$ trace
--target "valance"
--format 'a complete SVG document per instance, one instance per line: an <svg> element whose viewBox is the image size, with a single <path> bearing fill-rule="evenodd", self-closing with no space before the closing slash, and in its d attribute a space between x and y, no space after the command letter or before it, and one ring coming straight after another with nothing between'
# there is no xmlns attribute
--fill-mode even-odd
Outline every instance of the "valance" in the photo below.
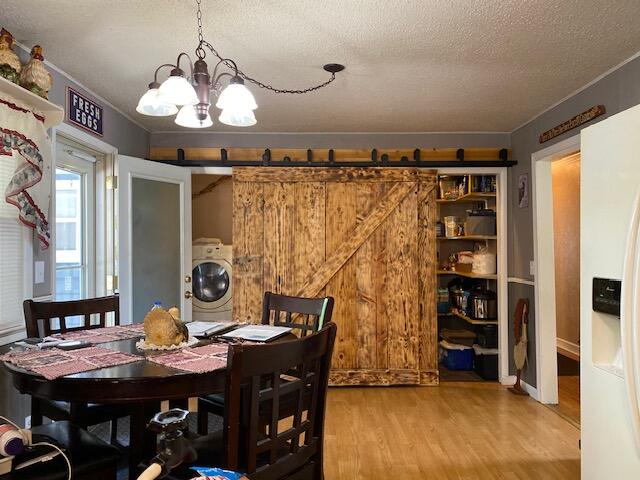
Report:
<svg viewBox="0 0 640 480"><path fill-rule="evenodd" d="M0 162L6 156L17 158L17 166L12 178L5 190L5 198L7 202L17 207L19 220L24 224L35 230L43 249L48 248L50 239L49 213L51 189L52 161L51 144L44 126L44 119L43 115L16 99L6 94L0 94Z"/></svg>

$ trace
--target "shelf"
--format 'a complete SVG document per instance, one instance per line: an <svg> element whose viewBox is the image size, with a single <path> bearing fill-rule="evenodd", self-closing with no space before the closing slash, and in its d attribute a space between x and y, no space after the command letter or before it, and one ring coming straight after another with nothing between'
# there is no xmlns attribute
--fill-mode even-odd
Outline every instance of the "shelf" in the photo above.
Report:
<svg viewBox="0 0 640 480"><path fill-rule="evenodd" d="M441 199L437 199L436 202L439 203L449 204L450 203L458 203L473 202L482 201L494 198L496 198L496 192L473 192L468 194L463 195L454 200Z"/></svg>
<svg viewBox="0 0 640 480"><path fill-rule="evenodd" d="M447 237L436 237L437 240L447 240L445 241L453 240L451 241L458 240L470 240L468 241L477 240L497 240L497 236L493 235L494 236L476 235L469 235L469 236Z"/></svg>
<svg viewBox="0 0 640 480"><path fill-rule="evenodd" d="M496 280L497 278L497 274L489 275L485 275L463 272L453 271L441 270L437 270L437 275L451 275L464 277L469 278L479 279Z"/></svg>
<svg viewBox="0 0 640 480"><path fill-rule="evenodd" d="M455 316L462 319L471 324L476 325L498 325L498 320L483 320L473 319L455 310L451 310L449 315Z"/></svg>
<svg viewBox="0 0 640 480"><path fill-rule="evenodd" d="M5 93L11 96L17 100L25 104L37 113L41 113L45 118L44 124L45 130L59 124L63 121L64 113L63 108L9 81L0 76L0 93Z"/></svg>

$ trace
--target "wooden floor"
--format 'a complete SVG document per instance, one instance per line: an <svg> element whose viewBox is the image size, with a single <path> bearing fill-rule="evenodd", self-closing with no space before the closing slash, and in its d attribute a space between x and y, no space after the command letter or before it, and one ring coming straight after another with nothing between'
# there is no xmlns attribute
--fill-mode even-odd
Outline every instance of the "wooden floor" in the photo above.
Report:
<svg viewBox="0 0 640 480"><path fill-rule="evenodd" d="M569 421L573 423L578 427L580 426L580 376L558 376L558 395L559 403L556 405L549 405L548 407Z"/></svg>
<svg viewBox="0 0 640 480"><path fill-rule="evenodd" d="M325 479L330 480L356 480L399 479L404 480L471 479L580 479L579 430L560 416L530 398L514 396L497 383L445 383L438 387L349 388L330 388L326 419Z"/></svg>

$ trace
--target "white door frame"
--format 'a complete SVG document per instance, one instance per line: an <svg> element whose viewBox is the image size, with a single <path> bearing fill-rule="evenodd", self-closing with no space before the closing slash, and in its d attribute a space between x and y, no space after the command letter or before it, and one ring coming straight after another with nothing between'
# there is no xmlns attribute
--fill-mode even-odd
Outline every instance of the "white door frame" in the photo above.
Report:
<svg viewBox="0 0 640 480"><path fill-rule="evenodd" d="M61 123L52 129L51 139L52 145L56 145L58 135L104 155L106 163L95 170L95 295L100 296L106 295L107 290L106 279L109 268L107 268L107 259L113 255L107 251L109 244L106 238L107 234L106 229L107 219L106 178L109 174L108 169L114 162L118 154L118 149L93 135L65 123ZM55 297L55 258L52 256L50 269L51 299ZM51 223L51 245L55 247L55 222ZM51 183L52 199L55 192L55 175L52 175Z"/></svg>
<svg viewBox="0 0 640 480"><path fill-rule="evenodd" d="M537 370L536 374L538 399L542 404L558 404L556 317L553 212L553 201L551 163L569 155L580 151L580 133L532 154L531 159L534 255L535 295L535 330Z"/></svg>

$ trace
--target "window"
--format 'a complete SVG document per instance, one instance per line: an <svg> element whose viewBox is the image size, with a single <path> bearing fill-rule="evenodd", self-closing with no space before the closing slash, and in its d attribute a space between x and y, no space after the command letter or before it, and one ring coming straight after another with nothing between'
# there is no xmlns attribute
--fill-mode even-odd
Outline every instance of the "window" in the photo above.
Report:
<svg viewBox="0 0 640 480"><path fill-rule="evenodd" d="M22 300L31 293L25 290L25 255L29 254L25 247L29 244L26 240L31 232L18 221L18 209L5 201L4 195L1 195L13 176L17 163L16 157L4 155L0 157L0 195L0 332L0 336L10 335L19 332L24 326L24 322L22 310Z"/></svg>
<svg viewBox="0 0 640 480"><path fill-rule="evenodd" d="M93 296L94 249L93 244L93 229L95 213L95 206L94 190L95 178L93 157L83 150L77 150L63 143L58 143L56 151L55 192L55 300L62 301L81 299Z"/></svg>

